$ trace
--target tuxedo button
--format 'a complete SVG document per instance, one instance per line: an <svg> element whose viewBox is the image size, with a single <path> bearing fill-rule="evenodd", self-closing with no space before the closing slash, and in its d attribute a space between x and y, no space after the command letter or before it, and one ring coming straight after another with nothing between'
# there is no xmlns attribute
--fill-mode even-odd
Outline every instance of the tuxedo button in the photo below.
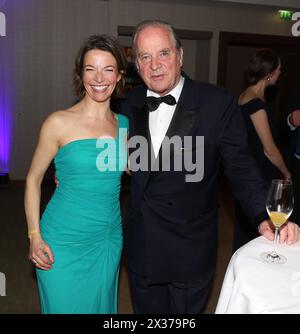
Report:
<svg viewBox="0 0 300 334"><path fill-rule="evenodd" d="M168 204L167 202L168 206L173 206L173 202L168 202Z"/></svg>

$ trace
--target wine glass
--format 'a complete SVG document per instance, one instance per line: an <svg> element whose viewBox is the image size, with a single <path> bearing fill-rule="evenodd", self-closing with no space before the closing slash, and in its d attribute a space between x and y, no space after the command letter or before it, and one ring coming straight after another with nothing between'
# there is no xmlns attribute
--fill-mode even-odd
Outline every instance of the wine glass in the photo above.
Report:
<svg viewBox="0 0 300 334"><path fill-rule="evenodd" d="M283 255L276 253L277 243L277 239L278 241L280 227L286 222L293 210L294 202L292 184L291 180L272 180L271 186L270 186L266 202L266 208L269 215L270 219L274 225L275 229L275 234L273 246L273 250L270 252L265 252L261 254L261 257L265 262L270 263L281 264L286 263L287 259Z"/></svg>

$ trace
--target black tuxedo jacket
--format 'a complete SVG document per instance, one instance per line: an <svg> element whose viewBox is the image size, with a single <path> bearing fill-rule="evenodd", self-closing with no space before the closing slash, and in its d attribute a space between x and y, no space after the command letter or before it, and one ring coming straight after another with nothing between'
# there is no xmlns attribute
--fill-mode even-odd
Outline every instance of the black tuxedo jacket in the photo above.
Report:
<svg viewBox="0 0 300 334"><path fill-rule="evenodd" d="M267 217L265 209L266 186L260 175L255 162L248 151L246 133L241 113L233 97L224 90L213 85L194 82L186 77L183 89L166 136L171 137L176 135L182 138L190 135L193 139L192 154L194 159L198 148L195 140L196 136L204 136L204 175L200 182L186 182L186 175L194 174L184 168L180 171L175 171L172 165L175 158L186 153L184 148L172 148L170 154L170 171L135 171L132 176L130 201L124 226L124 246L128 268L146 278L150 284L172 282L185 282L202 281L204 285L213 275L215 266L217 250L218 179L219 169L223 166L225 173L231 182L232 188L236 197L254 223L258 224ZM122 112L130 119L130 137L138 135L147 138L151 153L151 142L148 123L149 113L145 105L146 87L142 86L132 91L122 103Z"/></svg>

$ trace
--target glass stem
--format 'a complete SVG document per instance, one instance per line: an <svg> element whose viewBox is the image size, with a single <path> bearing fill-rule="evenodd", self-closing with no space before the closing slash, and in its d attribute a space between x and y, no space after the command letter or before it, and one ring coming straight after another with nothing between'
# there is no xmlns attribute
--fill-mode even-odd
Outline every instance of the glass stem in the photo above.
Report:
<svg viewBox="0 0 300 334"><path fill-rule="evenodd" d="M273 257L277 256L277 251L276 253L277 247L277 242L279 235L279 229L277 228L275 228L275 234L274 238L273 247L272 256L275 256Z"/></svg>

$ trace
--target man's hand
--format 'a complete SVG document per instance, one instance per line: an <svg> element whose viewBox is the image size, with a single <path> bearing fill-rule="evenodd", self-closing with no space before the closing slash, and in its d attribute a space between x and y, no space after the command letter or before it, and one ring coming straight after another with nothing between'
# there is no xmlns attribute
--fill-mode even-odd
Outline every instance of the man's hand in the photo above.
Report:
<svg viewBox="0 0 300 334"><path fill-rule="evenodd" d="M291 113L291 117L290 118L292 125L296 127L300 126L300 110L295 110L295 111Z"/></svg>
<svg viewBox="0 0 300 334"><path fill-rule="evenodd" d="M285 242L289 245L290 245L296 242L300 241L300 227L296 224L292 222L286 222L288 223L284 224L280 230L280 243L284 243ZM272 224L270 220L265 220L259 225L258 230L260 234L269 240L274 240L275 233L275 229L273 224Z"/></svg>

